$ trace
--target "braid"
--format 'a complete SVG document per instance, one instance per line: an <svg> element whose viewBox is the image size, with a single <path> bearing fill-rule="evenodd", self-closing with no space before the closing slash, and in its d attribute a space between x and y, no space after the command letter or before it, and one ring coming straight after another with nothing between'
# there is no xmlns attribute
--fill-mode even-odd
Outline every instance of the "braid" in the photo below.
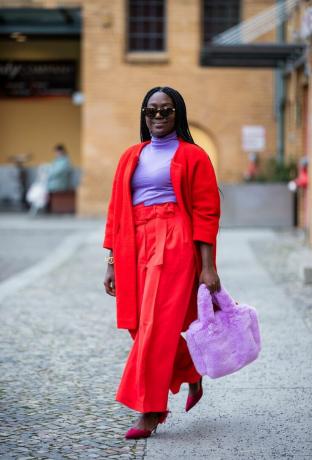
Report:
<svg viewBox="0 0 312 460"><path fill-rule="evenodd" d="M182 96L179 92L172 88L168 87L154 87L146 94L143 100L141 108L143 108L147 106L148 101L153 94L157 92L163 92L171 98L173 103L176 110L175 125L175 129L179 137L188 142L194 144L194 141L190 132L187 119L186 108L184 100ZM151 140L151 136L145 121L145 116L141 109L141 111L141 120L140 125L141 137L141 141Z"/></svg>

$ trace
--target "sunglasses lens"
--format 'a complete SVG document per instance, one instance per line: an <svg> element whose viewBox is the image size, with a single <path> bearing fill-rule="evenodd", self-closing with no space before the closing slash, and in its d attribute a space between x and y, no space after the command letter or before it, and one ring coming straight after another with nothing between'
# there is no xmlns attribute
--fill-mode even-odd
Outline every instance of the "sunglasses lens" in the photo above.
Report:
<svg viewBox="0 0 312 460"><path fill-rule="evenodd" d="M144 115L148 117L149 118L155 118L157 113L158 112L159 112L161 117L166 118L173 113L174 113L174 109L172 108L171 107L158 109L150 107L147 107L143 108Z"/></svg>
<svg viewBox="0 0 312 460"><path fill-rule="evenodd" d="M160 115L165 118L172 114L174 111L173 109L169 107L170 108L164 108L160 109Z"/></svg>
<svg viewBox="0 0 312 460"><path fill-rule="evenodd" d="M150 118L154 118L155 117L157 113L157 109L153 108L146 108L148 107L144 108L144 112L146 116Z"/></svg>

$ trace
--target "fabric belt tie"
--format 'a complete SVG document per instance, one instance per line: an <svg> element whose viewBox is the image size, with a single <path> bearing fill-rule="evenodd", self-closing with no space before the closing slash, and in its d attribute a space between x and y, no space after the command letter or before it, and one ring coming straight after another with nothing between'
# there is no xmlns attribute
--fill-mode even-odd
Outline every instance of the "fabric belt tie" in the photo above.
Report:
<svg viewBox="0 0 312 460"><path fill-rule="evenodd" d="M177 204L173 202L169 202L162 205L152 205L146 206L134 207L134 212L135 224L136 226L140 225L145 224L150 220L155 219L155 252L146 266L148 267L153 266L162 265L165 245L167 233L167 218L175 214L177 208Z"/></svg>

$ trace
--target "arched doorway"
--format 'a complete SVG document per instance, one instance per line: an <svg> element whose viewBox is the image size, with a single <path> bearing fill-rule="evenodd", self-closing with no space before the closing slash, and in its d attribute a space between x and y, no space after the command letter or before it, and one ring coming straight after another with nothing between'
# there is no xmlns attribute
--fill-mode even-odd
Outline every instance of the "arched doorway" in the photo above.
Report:
<svg viewBox="0 0 312 460"><path fill-rule="evenodd" d="M209 156L211 160L215 170L216 175L218 176L218 153L217 148L214 141L213 140L207 133L200 128L191 124L190 125L190 130L193 138L196 144L197 144L205 150Z"/></svg>

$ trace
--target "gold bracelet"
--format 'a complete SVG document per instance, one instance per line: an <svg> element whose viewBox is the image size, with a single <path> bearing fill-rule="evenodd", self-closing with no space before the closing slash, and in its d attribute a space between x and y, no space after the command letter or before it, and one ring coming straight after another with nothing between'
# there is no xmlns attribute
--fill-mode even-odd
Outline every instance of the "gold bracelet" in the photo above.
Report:
<svg viewBox="0 0 312 460"><path fill-rule="evenodd" d="M105 261L109 262L107 263L110 264L114 264L114 257L112 256L106 256L105 259Z"/></svg>

